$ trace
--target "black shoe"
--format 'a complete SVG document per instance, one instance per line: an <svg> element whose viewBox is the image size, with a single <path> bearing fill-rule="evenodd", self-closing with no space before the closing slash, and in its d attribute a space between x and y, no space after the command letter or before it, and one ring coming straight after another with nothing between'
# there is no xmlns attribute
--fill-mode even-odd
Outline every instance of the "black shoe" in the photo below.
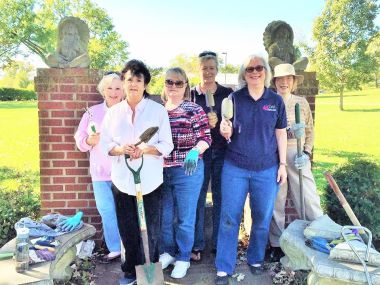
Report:
<svg viewBox="0 0 380 285"><path fill-rule="evenodd" d="M215 285L228 285L229 283L228 279L229 277L228 275L224 276L219 276L217 275L215 279Z"/></svg>
<svg viewBox="0 0 380 285"><path fill-rule="evenodd" d="M119 285L133 285L137 284L136 277L134 274L131 274L125 273L124 277L120 279L119 280Z"/></svg>
<svg viewBox="0 0 380 285"><path fill-rule="evenodd" d="M257 266L249 265L250 270L253 275L259 275L263 274L265 270L264 269L263 265Z"/></svg>
<svg viewBox="0 0 380 285"><path fill-rule="evenodd" d="M282 257L286 255L284 253L281 248L282 247L271 247L270 254L270 262L279 262Z"/></svg>

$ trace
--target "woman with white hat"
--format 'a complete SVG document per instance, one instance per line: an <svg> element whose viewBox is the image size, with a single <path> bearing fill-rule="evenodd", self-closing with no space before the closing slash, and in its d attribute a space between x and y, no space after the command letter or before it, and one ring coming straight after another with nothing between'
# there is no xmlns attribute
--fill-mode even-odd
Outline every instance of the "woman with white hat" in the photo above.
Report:
<svg viewBox="0 0 380 285"><path fill-rule="evenodd" d="M282 96L286 107L287 119L287 165L288 183L282 185L277 195L270 231L271 257L272 261L278 261L283 255L279 243L279 238L284 229L285 223L285 206L288 189L290 190L291 197L294 203L298 215L301 216L301 205L299 192L300 187L299 182L299 169L302 169L304 198L305 204L305 213L306 219L312 221L323 214L320 204L320 199L317 191L315 181L311 169L310 157L313 148L314 136L313 119L309 104L304 97L297 96L291 93L297 88L297 84L301 84L304 79L302 75L296 75L293 65L287 63L277 65L274 69L273 82L276 88L278 94ZM295 124L295 106L297 102L300 106L301 124ZM301 157L297 157L297 138L301 138L303 154Z"/></svg>

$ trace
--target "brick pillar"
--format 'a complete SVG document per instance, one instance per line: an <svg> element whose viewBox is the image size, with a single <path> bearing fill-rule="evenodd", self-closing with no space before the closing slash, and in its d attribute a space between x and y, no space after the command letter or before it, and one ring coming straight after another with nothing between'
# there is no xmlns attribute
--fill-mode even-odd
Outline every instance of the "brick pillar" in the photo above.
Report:
<svg viewBox="0 0 380 285"><path fill-rule="evenodd" d="M96 207L91 185L91 179L89 175L89 167L88 154L80 152L76 147L73 137L82 116L85 108L102 101L102 97L97 91L96 87L102 75L102 71L79 68L60 69L56 68L38 69L35 79L35 89L38 95L39 127L40 173L42 213L57 212L66 215L74 215L78 209L84 211L84 221L94 225L98 231L95 239L101 238L101 220Z"/></svg>

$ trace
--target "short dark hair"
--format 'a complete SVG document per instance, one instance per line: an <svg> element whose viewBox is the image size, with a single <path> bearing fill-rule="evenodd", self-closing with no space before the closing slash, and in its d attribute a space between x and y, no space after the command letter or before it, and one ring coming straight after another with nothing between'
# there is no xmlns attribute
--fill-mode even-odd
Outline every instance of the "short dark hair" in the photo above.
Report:
<svg viewBox="0 0 380 285"><path fill-rule="evenodd" d="M124 80L125 78L124 74L130 71L133 76L135 76L139 77L143 76L144 80L144 84L149 84L151 77L149 70L145 64L141 61L139 60L133 59L129 61L128 61L125 66L122 70L121 75L121 79Z"/></svg>
<svg viewBox="0 0 380 285"><path fill-rule="evenodd" d="M121 80L124 81L125 79L125 75L129 70L133 76L142 77L143 77L145 86L146 85L148 85L151 79L151 75L148 68L147 67L142 61L134 59L131 59L133 60L128 61L124 67L121 72ZM149 95L149 94L145 89L144 93L144 97L150 96Z"/></svg>

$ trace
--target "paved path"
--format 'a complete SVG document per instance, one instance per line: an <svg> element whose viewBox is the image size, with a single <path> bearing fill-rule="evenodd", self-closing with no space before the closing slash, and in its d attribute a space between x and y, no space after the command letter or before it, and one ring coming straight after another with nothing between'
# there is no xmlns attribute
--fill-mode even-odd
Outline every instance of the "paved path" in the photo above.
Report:
<svg viewBox="0 0 380 285"><path fill-rule="evenodd" d="M214 285L215 271L213 260L213 255L204 257L201 263L196 263L192 262L187 275L185 278L179 280L170 278L170 274L173 267L169 266L164 272L165 284L168 285ZM119 279L122 275L119 262L115 262L110 264L97 264L95 274L97 277L95 280L95 284L100 285L117 285ZM272 285L272 280L268 273L260 276L254 276L251 274L247 265L242 264L238 265L235 272L244 274L245 276L244 280L238 282L236 278L230 278L230 285L251 285L255 284L262 285Z"/></svg>

